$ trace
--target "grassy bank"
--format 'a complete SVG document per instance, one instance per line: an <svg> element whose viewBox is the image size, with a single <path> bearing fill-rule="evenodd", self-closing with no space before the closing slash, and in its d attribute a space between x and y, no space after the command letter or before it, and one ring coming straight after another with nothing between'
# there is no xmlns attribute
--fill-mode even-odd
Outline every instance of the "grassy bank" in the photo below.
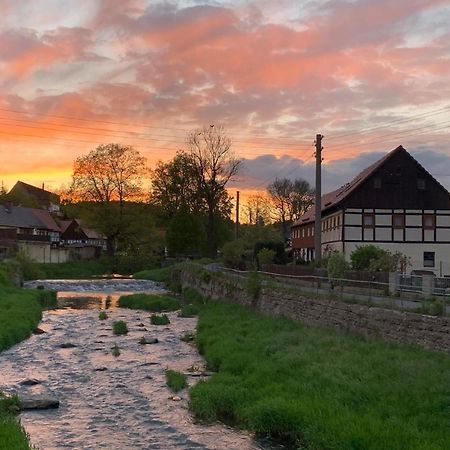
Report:
<svg viewBox="0 0 450 450"><path fill-rule="evenodd" d="M92 277L111 273L112 265L108 260L94 260L92 261L85 260L81 261L73 261L65 263L55 264L50 264L34 263L35 271L31 276L26 276L27 279L34 279L39 278L44 279L87 279Z"/></svg>
<svg viewBox="0 0 450 450"><path fill-rule="evenodd" d="M141 279L150 280L158 282L162 282L168 284L170 281L170 267L163 268L153 269L147 270L143 270L132 275L136 279Z"/></svg>
<svg viewBox="0 0 450 450"><path fill-rule="evenodd" d="M27 338L38 324L42 316L42 306L50 304L55 300L55 294L42 290L26 290L15 287L9 282L10 272L10 267L4 264L0 264L0 352ZM16 450L29 449L28 440L25 433L14 416L14 412L11 408L15 403L0 396L0 450Z"/></svg>
<svg viewBox="0 0 450 450"><path fill-rule="evenodd" d="M190 407L198 419L208 422L218 420L243 427L291 443L296 448L346 450L395 449L424 450L447 449L450 439L450 357L445 354L434 353L419 349L376 341L367 341L362 338L304 326L285 319L265 317L233 304L210 303L201 310L197 338L200 351L204 354L210 368L219 371L208 381L200 381L190 392Z"/></svg>

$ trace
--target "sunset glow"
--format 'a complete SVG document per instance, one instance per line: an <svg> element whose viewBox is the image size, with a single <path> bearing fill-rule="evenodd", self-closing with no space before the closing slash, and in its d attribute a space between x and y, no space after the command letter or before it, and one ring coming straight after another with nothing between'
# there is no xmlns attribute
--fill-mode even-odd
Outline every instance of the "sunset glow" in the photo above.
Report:
<svg viewBox="0 0 450 450"><path fill-rule="evenodd" d="M450 6L447 0L290 1L197 1L159 2L140 0L95 0L88 2L65 0L1 1L0 57L0 178L8 188L18 180L56 188L69 181L73 160L102 143L114 142L132 145L147 158L150 169L159 160L169 160L184 144L187 131L210 124L223 124L233 142L233 150L244 159L244 170L231 187L246 192L262 190L276 177L303 177L313 183L313 141L316 133L324 134L324 191L333 189L383 154L401 144L445 186L450 189Z"/></svg>

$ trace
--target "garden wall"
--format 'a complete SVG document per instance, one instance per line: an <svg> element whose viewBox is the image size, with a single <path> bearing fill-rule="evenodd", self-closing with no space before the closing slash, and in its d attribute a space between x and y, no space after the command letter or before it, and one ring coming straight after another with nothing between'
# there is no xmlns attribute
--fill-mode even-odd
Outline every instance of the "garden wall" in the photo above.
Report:
<svg viewBox="0 0 450 450"><path fill-rule="evenodd" d="M211 273L205 271L201 273L187 269L182 269L179 274L182 288L191 287L197 289L204 297L220 300L227 299L242 305L250 306L264 314L274 316L283 316L309 325L329 327L347 332L353 332L369 337L384 339L395 342L418 345L428 349L450 352L450 317L438 317L343 302L338 300L326 299L313 299L300 295L263 288L256 295L254 287L249 289L244 278L215 272Z"/></svg>

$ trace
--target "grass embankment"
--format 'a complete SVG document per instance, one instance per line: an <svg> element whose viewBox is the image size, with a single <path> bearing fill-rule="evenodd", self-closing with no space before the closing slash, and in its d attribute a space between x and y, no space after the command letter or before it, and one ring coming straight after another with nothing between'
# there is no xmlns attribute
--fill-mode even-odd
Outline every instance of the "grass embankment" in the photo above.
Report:
<svg viewBox="0 0 450 450"><path fill-rule="evenodd" d="M160 268L140 271L132 275L136 279L142 279L154 281L168 284L170 281L170 267L166 267L164 268Z"/></svg>
<svg viewBox="0 0 450 450"><path fill-rule="evenodd" d="M180 301L174 297L167 295L153 295L140 293L138 294L127 295L119 297L118 305L121 307L133 309L140 309L153 312L170 311L174 311L180 309Z"/></svg>
<svg viewBox="0 0 450 450"><path fill-rule="evenodd" d="M198 419L209 422L219 420L288 442L299 448L345 450L359 449L422 450L448 449L450 438L450 359L448 355L379 341L367 341L360 337L317 328L312 328L284 319L266 317L236 305L223 303L210 303L201 309L197 336L199 348L204 355L210 368L219 372L206 381L200 381L190 392L190 407Z"/></svg>
<svg viewBox="0 0 450 450"><path fill-rule="evenodd" d="M54 263L50 264L34 263L34 271L29 275L25 274L25 279L34 279L38 278L43 279L88 279L97 276L111 273L111 263L106 260L95 260L91 261L84 260L80 261L73 261L58 264Z"/></svg>
<svg viewBox="0 0 450 450"><path fill-rule="evenodd" d="M27 338L38 324L42 316L42 306L55 301L55 294L42 290L26 290L15 287L9 282L10 268L5 264L0 264L0 352ZM24 431L14 416L15 400L3 398L0 392L0 450L25 450L29 449L28 439Z"/></svg>

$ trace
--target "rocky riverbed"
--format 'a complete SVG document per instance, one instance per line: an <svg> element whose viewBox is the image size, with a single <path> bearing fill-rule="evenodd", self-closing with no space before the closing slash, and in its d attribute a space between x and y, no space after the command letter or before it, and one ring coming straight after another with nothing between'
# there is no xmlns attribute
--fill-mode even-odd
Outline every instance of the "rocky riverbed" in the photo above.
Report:
<svg viewBox="0 0 450 450"><path fill-rule="evenodd" d="M203 378L204 362L194 347L180 339L187 332L195 330L196 318L179 318L176 313L168 313L171 323L166 326L150 325L149 313L117 308L107 309L107 320L99 320L98 313L105 305L104 299L93 309L79 309L68 307L45 312L40 327L45 333L36 335L0 355L0 390L35 395L46 394L58 399L60 408L21 412L21 420L34 445L42 450L77 449L139 450L148 449L260 449L269 447L253 440L249 434L220 425L206 426L195 424L187 408L188 394L185 390L175 396L165 384L165 368L186 372L190 386ZM111 325L117 320L127 321L129 333L123 336L114 336ZM76 296L93 290L82 290L81 285L71 282L69 291L79 292L71 300L76 303ZM128 282L126 291L144 291L161 289L153 283L152 289L137 289ZM144 345L138 343L143 336L155 343ZM116 344L120 350L120 356L114 357L111 350ZM103 297L115 291L107 289L103 293ZM124 280L108 280L108 284L112 282L123 283Z"/></svg>

